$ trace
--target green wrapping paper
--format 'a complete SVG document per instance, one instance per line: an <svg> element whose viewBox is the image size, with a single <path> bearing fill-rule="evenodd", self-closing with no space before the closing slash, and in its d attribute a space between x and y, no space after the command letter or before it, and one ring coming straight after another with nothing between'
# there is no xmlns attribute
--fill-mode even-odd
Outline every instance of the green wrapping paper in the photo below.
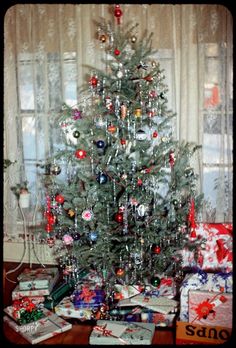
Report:
<svg viewBox="0 0 236 348"><path fill-rule="evenodd" d="M51 294L46 298L44 303L44 307L48 309L52 309L61 301L63 297L67 296L70 292L72 292L74 288L74 284L72 283L67 282L63 281L63 282L58 284L53 290Z"/></svg>

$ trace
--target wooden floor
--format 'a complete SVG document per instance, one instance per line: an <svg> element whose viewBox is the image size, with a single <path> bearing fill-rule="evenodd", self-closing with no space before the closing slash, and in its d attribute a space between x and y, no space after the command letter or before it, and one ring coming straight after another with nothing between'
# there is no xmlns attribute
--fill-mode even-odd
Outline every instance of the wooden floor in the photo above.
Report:
<svg viewBox="0 0 236 348"><path fill-rule="evenodd" d="M88 345L89 341L89 337L93 327L93 325L87 324L81 322L76 319L71 319L67 321L70 321L73 325L72 329L68 331L46 340L39 344L60 345ZM18 266L14 263L3 263L3 281L4 307L11 305L12 302L11 297L11 291L15 288L16 284L9 281L6 278L6 272ZM170 345L174 344L175 338L174 336L175 334L174 330L169 328L156 328L154 337L151 345ZM29 344L23 337L12 329L4 322L3 330L4 328L4 343L25 344ZM10 280L16 281L16 279L19 274L25 267L29 267L28 263L23 265L13 273L7 275ZM31 268L36 268L40 266L35 264L34 264Z"/></svg>

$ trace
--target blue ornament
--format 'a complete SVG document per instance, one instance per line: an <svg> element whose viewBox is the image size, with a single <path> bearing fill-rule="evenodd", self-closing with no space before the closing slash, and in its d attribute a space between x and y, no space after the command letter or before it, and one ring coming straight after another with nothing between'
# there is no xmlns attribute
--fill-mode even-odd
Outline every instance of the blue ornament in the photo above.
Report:
<svg viewBox="0 0 236 348"><path fill-rule="evenodd" d="M101 148L101 149L105 147L105 142L103 140L99 140L96 142L97 148Z"/></svg>
<svg viewBox="0 0 236 348"><path fill-rule="evenodd" d="M97 231L92 231L91 233L90 231L90 236L89 236L91 241L96 241L98 236Z"/></svg>
<svg viewBox="0 0 236 348"><path fill-rule="evenodd" d="M97 176L96 180L100 183L98 184L105 184L106 183L108 179L107 175L103 174L105 173L101 173Z"/></svg>

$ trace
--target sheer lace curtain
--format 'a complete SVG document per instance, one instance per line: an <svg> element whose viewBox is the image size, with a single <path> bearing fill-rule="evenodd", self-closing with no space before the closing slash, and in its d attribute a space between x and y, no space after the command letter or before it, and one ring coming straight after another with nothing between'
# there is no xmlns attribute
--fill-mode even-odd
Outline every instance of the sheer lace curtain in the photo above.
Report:
<svg viewBox="0 0 236 348"><path fill-rule="evenodd" d="M50 120L53 113L57 112L63 102L74 103L79 99L78 88L87 81L92 67L104 68L102 61L105 53L101 43L97 38L96 22L102 17L113 20L112 6L105 4L19 4L9 8L5 16L4 27L4 158L18 162L8 167L4 174L4 235L13 238L17 235L16 229L18 209L16 200L9 187L26 178L30 182L32 207L43 202L42 188L40 182L40 173L36 165L37 161L42 161L55 149L58 138L54 125ZM205 221L232 221L232 29L232 17L225 7L217 5L139 5L123 4L122 26L129 22L140 23L135 35L140 38L144 30L153 33L153 48L158 49L157 56L163 65L168 67L166 73L169 84L170 107L177 112L177 120L175 130L177 139L191 141L204 146L192 163L199 175L199 191L205 191L207 203L201 217Z"/></svg>

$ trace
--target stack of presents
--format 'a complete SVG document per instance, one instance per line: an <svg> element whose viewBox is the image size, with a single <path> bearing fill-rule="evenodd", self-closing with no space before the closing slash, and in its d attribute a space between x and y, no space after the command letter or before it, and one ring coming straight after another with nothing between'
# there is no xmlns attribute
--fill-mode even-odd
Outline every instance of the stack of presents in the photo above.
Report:
<svg viewBox="0 0 236 348"><path fill-rule="evenodd" d="M87 321L94 324L89 340L89 344L122 344L134 344L151 345L155 329L166 327L175 330L176 344L216 344L226 342L231 337L232 323L232 293L233 289L232 266L232 224L205 224L201 223L196 225L196 238L202 238L204 242L198 252L197 261L191 252L184 250L183 254L184 278L180 285L176 286L175 278L158 276L159 282L155 286L150 284L143 285L118 283L114 285L112 298L110 305L105 299L106 295L103 280L93 271L87 272L83 270L79 281L74 285L64 281L58 281L59 273L57 268L41 268L34 270L25 270L18 278L19 282L12 294L12 305L5 308L4 320L33 344L41 341L71 328L70 319L76 319L80 322ZM33 324L35 331L23 329Z"/></svg>

